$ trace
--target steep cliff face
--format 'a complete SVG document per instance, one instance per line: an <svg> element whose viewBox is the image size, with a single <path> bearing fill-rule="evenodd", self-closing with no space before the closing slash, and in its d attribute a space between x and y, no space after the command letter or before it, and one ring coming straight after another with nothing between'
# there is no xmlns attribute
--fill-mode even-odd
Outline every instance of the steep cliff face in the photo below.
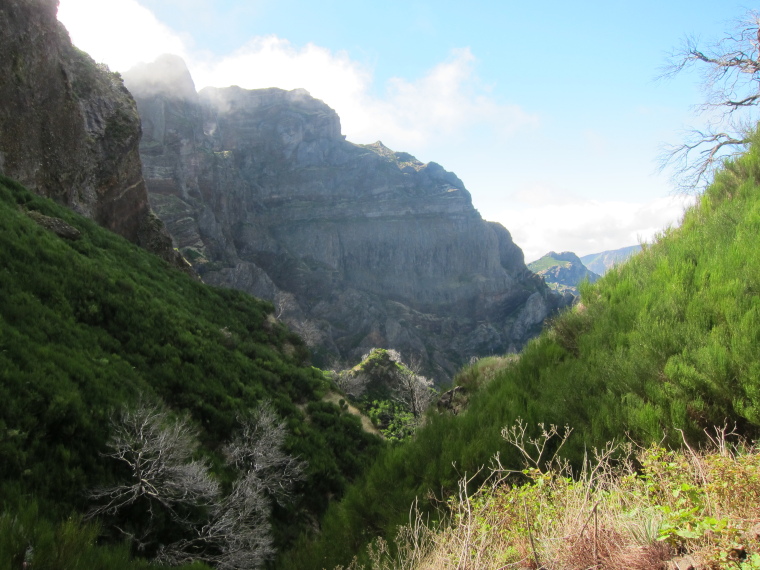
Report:
<svg viewBox="0 0 760 570"><path fill-rule="evenodd" d="M0 5L0 162L0 172L19 181L34 191L66 205L111 230L171 261L176 261L169 237L160 221L150 211L139 155L140 123L134 101L119 76L98 65L86 54L73 46L66 31L56 18L57 0L4 0Z"/></svg>
<svg viewBox="0 0 760 570"><path fill-rule="evenodd" d="M517 349L536 332L559 301L524 265L522 253L502 226L482 220L461 180L435 163L424 164L408 154L391 151L382 144L358 145L345 141L336 112L303 90L207 88L197 94L182 60L169 56L125 74L125 82L135 97L143 124L141 151L151 203L181 249L207 283L239 288L273 301L279 317L293 326L326 360L331 356L355 361L370 347L398 348L407 359L419 359L438 379L448 377L468 357Z"/></svg>

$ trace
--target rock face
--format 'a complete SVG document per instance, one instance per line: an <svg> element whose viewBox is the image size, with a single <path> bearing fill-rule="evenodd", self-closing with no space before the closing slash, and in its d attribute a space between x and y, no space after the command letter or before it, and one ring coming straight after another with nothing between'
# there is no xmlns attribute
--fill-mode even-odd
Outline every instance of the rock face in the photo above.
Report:
<svg viewBox="0 0 760 570"><path fill-rule="evenodd" d="M0 173L15 179L34 191L66 205L111 230L175 263L179 257L172 251L171 240L162 223L151 212L142 173L139 153L140 125L135 103L119 76L98 65L86 54L73 46L65 29L56 19L57 0L3 0L0 4L0 160Z"/></svg>
<svg viewBox="0 0 760 570"><path fill-rule="evenodd" d="M528 268L535 272L553 289L561 293L568 293L578 297L578 285L583 281L587 280L593 283L601 277L587 268L573 251L558 253L551 251L538 260L528 264Z"/></svg>
<svg viewBox="0 0 760 570"><path fill-rule="evenodd" d="M345 141L337 113L303 90L207 88L197 94L183 61L166 55L153 64L136 68L125 75L126 85L134 95L143 124L141 152L151 203L172 234L176 244L207 283L242 289L274 302L277 316L297 330L316 351L320 365L334 358L355 362L371 347L396 348L408 360L420 360L426 372L439 379L449 378L461 363L472 356L516 350L540 330L543 320L562 301L525 267L522 253L503 226L482 220L461 180L435 163L423 164L407 153L393 152L380 143L359 145Z"/></svg>

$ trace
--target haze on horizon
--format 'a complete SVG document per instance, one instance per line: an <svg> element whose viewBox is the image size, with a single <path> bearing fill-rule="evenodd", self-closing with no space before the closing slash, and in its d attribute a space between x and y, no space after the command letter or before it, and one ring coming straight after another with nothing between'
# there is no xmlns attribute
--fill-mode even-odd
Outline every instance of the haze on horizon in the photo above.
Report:
<svg viewBox="0 0 760 570"><path fill-rule="evenodd" d="M463 179L481 216L506 226L529 262L552 250L571 250L580 256L644 242L668 225L677 224L690 197L673 195L669 172L657 173L657 159L664 144L680 142L686 128L700 125L691 108L702 101L697 75L685 75L668 82L654 81L668 54L690 33L708 40L722 35L730 21L747 11L740 2L636 2L589 2L580 6L552 0L540 6L490 0L477 0L465 7L457 3L421 1L375 4L334 0L318 3L294 0L240 2L231 0L60 0L59 16L76 45L119 72L164 53L175 53L187 61L197 87L220 86L303 88L338 111L346 137L354 143L382 142L393 150L409 152L421 160L437 162Z"/></svg>

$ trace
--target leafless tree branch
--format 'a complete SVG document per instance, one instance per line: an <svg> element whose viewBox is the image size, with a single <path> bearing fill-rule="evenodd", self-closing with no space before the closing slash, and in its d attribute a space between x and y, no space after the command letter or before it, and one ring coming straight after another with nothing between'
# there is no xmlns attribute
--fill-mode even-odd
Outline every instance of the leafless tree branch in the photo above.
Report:
<svg viewBox="0 0 760 570"><path fill-rule="evenodd" d="M123 484L97 488L90 492L90 499L99 504L90 510L88 517L106 514L113 515L128 506L143 501L152 521L159 506L168 512L177 523L189 524L179 507L209 506L215 503L219 493L219 486L209 476L205 465L191 458L197 446L195 431L183 417L171 422L167 412L156 406L142 402L132 409L125 410L117 417L112 418L112 434L108 442L109 451L105 455L127 466L130 473L130 480Z"/></svg>
<svg viewBox="0 0 760 570"><path fill-rule="evenodd" d="M165 410L153 405L141 403L133 409L126 410L112 420L113 433L108 443L110 451L104 455L128 466L130 476L126 483L94 489L89 496L98 504L88 515L120 515L125 508L140 502L148 514L148 524L137 533L130 529L121 530L139 549L158 548L157 561L168 564L179 564L202 561L224 570L260 569L274 554L270 519L272 498L283 504L290 498L295 483L304 478L306 463L284 452L287 429L268 402L247 416L240 418L241 429L224 451L230 464L238 470L239 475L228 495L223 496L205 464L191 459L197 447L195 431L185 419L173 420ZM186 537L160 547L150 539L159 510L170 515L170 519L181 526ZM185 513L199 510L206 514L202 520L191 520Z"/></svg>
<svg viewBox="0 0 760 570"><path fill-rule="evenodd" d="M369 384L370 378L367 374L350 370L332 371L333 379L337 387L350 398L357 400L363 396L366 391Z"/></svg>
<svg viewBox="0 0 760 570"><path fill-rule="evenodd" d="M248 416L238 418L241 425L240 431L230 444L225 447L224 452L229 462L242 472L245 478L255 477L261 489L281 503L288 501L295 483L303 479L306 466L305 462L286 453L284 448L287 431L284 423L279 418L270 403L266 402Z"/></svg>
<svg viewBox="0 0 760 570"><path fill-rule="evenodd" d="M394 388L394 400L400 403L408 409L415 418L419 419L432 402L435 394L432 381L408 369L399 372L397 375Z"/></svg>
<svg viewBox="0 0 760 570"><path fill-rule="evenodd" d="M251 569L260 568L275 554L269 520L271 506L257 477L250 472L249 475L235 482L231 493L218 505L207 524L200 528L195 537L179 541L162 548L159 552L157 560L162 563L176 565L188 563L199 560L225 570Z"/></svg>
<svg viewBox="0 0 760 570"><path fill-rule="evenodd" d="M705 102L697 108L698 112L707 116L709 128L702 130L691 130L684 144L670 145L663 149L660 164L661 170L672 166L675 170L674 179L681 190L690 191L698 190L709 184L716 169L726 160L744 151L757 122L754 111L760 100L760 12L751 11L735 23L735 29L716 42L702 49L695 37L686 38L682 46L671 55L670 61L661 74L660 78L670 78L690 68L697 66L702 76L701 83L706 95Z"/></svg>
<svg viewBox="0 0 760 570"><path fill-rule="evenodd" d="M540 435L533 438L527 434L527 425L519 416L513 425L504 427L501 432L502 437L519 451L523 457L526 468L535 469L547 472L560 461L559 452L571 435L573 429L566 425L561 432L559 426L552 424L547 428L543 422L538 424ZM548 443L558 441L555 448Z"/></svg>

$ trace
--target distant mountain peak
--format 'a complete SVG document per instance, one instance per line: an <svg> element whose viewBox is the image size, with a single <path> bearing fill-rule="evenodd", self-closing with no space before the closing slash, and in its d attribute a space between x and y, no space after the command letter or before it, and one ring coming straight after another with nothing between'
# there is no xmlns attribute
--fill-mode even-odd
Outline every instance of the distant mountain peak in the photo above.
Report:
<svg viewBox="0 0 760 570"><path fill-rule="evenodd" d="M609 250L584 256L580 259L589 269L601 275L615 265L623 262L633 255L637 253L642 249L641 245L635 245L613 250Z"/></svg>
<svg viewBox="0 0 760 570"><path fill-rule="evenodd" d="M183 99L193 100L197 98L196 88L189 70L185 62L181 57L171 54L163 54L151 63L140 63L123 74L125 85L134 96L146 97L160 94L166 96Z"/></svg>
<svg viewBox="0 0 760 570"><path fill-rule="evenodd" d="M526 265L530 270L542 277L549 287L561 293L567 293L578 296L578 285L585 280L594 282L601 277L588 269L574 252L567 251L559 253L550 251L539 259Z"/></svg>

